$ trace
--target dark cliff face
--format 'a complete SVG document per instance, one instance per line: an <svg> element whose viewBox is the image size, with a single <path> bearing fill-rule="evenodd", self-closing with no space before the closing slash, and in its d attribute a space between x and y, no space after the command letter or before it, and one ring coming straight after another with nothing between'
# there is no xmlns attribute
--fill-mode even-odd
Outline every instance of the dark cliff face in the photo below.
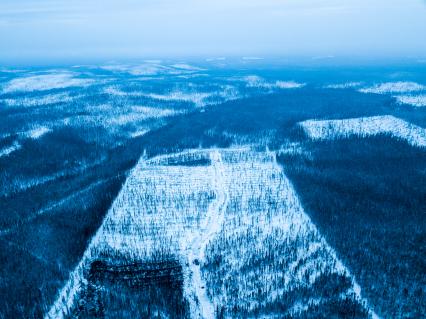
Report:
<svg viewBox="0 0 426 319"><path fill-rule="evenodd" d="M183 296L183 274L182 267L179 262L174 260L158 262L148 262L140 263L136 262L95 260L91 264L86 274L87 283L79 297L74 310L70 313L70 318L150 318L155 317L184 318L188 317L188 306Z"/></svg>

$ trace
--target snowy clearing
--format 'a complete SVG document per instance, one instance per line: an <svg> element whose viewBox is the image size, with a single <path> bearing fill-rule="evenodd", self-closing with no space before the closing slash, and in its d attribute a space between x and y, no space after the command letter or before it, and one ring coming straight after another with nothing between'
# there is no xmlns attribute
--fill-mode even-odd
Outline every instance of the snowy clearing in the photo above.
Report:
<svg viewBox="0 0 426 319"><path fill-rule="evenodd" d="M39 127L37 127L33 129L23 133L24 136L28 138L34 139L38 139L44 135L52 131L51 130L51 129L47 127L43 126Z"/></svg>
<svg viewBox="0 0 426 319"><path fill-rule="evenodd" d="M179 260L184 268L184 294L189 302L192 318L215 318L217 310L237 304L252 314L264 304L272 304L302 286L312 290L318 279L334 275L349 283L335 299L349 299L363 307L368 307L354 278L337 257L334 251L321 236L301 206L293 188L275 159L275 152L254 152L245 147L237 149L202 149L157 157L149 160L141 159L133 170L79 263L45 318L63 318L74 306L86 284L85 271L96 258L101 255L112 260L123 256L130 261L148 261L158 257ZM288 310L288 314L309 310L300 308L298 299ZM263 260L263 264L251 264L256 259ZM219 264L212 264L212 260L222 260ZM368 308L371 316L375 316L374 312ZM230 279L226 285L221 281ZM228 318L232 312L225 312ZM320 305L327 300L316 302ZM312 296L311 303L316 299Z"/></svg>
<svg viewBox="0 0 426 319"><path fill-rule="evenodd" d="M166 72L167 68L161 65L153 63L146 63L148 64L136 65L114 64L110 65L106 65L99 67L102 69L113 72L127 73L131 75L138 76L153 76L164 73Z"/></svg>
<svg viewBox="0 0 426 319"><path fill-rule="evenodd" d="M274 89L292 89L301 88L305 86L307 84L303 83L299 83L294 81L286 81L278 80L274 82L270 82L256 75L251 75L243 78L242 80L246 82L247 87L257 88Z"/></svg>
<svg viewBox="0 0 426 319"><path fill-rule="evenodd" d="M63 72L61 73L56 73L39 75L22 77L14 79L8 82L3 88L3 93L20 92L43 91L47 90L58 89L72 87L82 87L90 85L96 82L92 79L85 79L75 77L78 75L70 72Z"/></svg>
<svg viewBox="0 0 426 319"><path fill-rule="evenodd" d="M389 115L379 116L356 118L333 120L309 120L298 123L299 125L311 139L318 140L322 140L342 138L346 138L352 135L362 136L360 137L372 136L380 134L388 134L395 138L401 139L406 141L413 146L426 147L426 129Z"/></svg>
<svg viewBox="0 0 426 319"><path fill-rule="evenodd" d="M415 82L408 82L401 81L397 82L388 82L375 85L371 87L363 88L358 91L365 93L385 94L390 93L402 93L419 91L426 90L426 86Z"/></svg>
<svg viewBox="0 0 426 319"><path fill-rule="evenodd" d="M294 305L301 302L308 306L315 298L316 291L315 287L317 280L334 274L344 281L348 280L351 284L343 289L337 299L352 298L354 303L359 303L368 308L367 302L362 298L359 286L348 270L338 259L335 252L320 235L315 226L304 212L292 186L275 159L275 152L261 152L243 151L222 151L225 179L229 199L221 229L213 240L207 245L206 254L207 261L203 268L209 293L217 309L222 309L226 317L254 316L267 317L272 308L283 300L292 300L292 296L297 296L297 291L302 287L313 295L309 300L297 300ZM282 307L279 316L301 314L290 305L286 313ZM319 307L328 300L323 299L318 303ZM370 316L376 316L373 311L369 310Z"/></svg>
<svg viewBox="0 0 426 319"><path fill-rule="evenodd" d="M329 89L342 89L355 88L360 86L364 83L360 82L345 82L347 83L331 84L324 86L324 88Z"/></svg>
<svg viewBox="0 0 426 319"><path fill-rule="evenodd" d="M420 95L407 95L395 96L396 100L401 104L407 104L411 105L415 107L425 107L426 105L426 94L422 94Z"/></svg>
<svg viewBox="0 0 426 319"><path fill-rule="evenodd" d="M72 101L76 97L72 97L65 93L61 93L57 94L50 94L38 97L28 97L13 99L4 99L0 101L4 102L7 106L14 107L28 107L41 106L59 103L68 103Z"/></svg>
<svg viewBox="0 0 426 319"><path fill-rule="evenodd" d="M11 153L20 149L21 149L22 146L18 143L20 142L15 141L11 146L6 147L2 149L0 149L0 158L5 156L9 156Z"/></svg>
<svg viewBox="0 0 426 319"><path fill-rule="evenodd" d="M169 66L160 64L162 62L158 60L146 60L144 64L133 65L127 64L113 64L101 66L100 68L109 71L114 72L127 73L131 75L138 76L153 76L169 74L170 75L174 75L191 73L206 70L201 68L184 63L177 63Z"/></svg>
<svg viewBox="0 0 426 319"><path fill-rule="evenodd" d="M165 94L149 93L141 95L155 100L166 101L177 101L188 102L192 103L196 106L200 107L206 105L206 99L212 96L212 93L202 92L191 92L173 91Z"/></svg>
<svg viewBox="0 0 426 319"><path fill-rule="evenodd" d="M173 68L178 69L190 71L204 71L206 70L195 66L194 66L184 63L177 63L172 65Z"/></svg>

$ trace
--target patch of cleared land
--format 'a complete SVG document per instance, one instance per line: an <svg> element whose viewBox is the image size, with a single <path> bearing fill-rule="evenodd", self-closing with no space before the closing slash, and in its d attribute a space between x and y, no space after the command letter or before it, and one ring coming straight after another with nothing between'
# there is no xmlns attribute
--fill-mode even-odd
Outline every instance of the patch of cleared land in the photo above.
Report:
<svg viewBox="0 0 426 319"><path fill-rule="evenodd" d="M175 262L181 264L183 276L183 295L189 305L191 317L196 318L263 316L274 317L287 315L295 317L322 312L331 316L344 311L360 317L377 317L361 295L361 289L349 271L341 262L304 211L292 186L275 160L275 152L255 152L247 148L233 149L202 149L153 158L148 160L142 158L133 170L79 263L47 314L45 318L64 318L79 303L88 284L88 271L97 259L112 264L116 261L123 263Z"/></svg>
<svg viewBox="0 0 426 319"><path fill-rule="evenodd" d="M372 136L380 134L387 134L395 138L404 140L413 146L422 147L426 147L426 129L390 115L379 116L356 118L332 120L309 120L298 123L299 125L311 139L318 140L324 140L344 138L354 135L363 137Z"/></svg>

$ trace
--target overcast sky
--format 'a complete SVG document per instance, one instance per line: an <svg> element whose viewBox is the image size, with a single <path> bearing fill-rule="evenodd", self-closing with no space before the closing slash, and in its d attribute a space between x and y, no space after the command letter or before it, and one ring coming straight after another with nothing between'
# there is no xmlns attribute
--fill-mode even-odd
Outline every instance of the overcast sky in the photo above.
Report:
<svg viewBox="0 0 426 319"><path fill-rule="evenodd" d="M83 0L0 0L0 61L51 59L107 59L188 56L305 56L310 57L333 56L387 56L391 57L426 56L426 2L422 0L224 0L101 0L97 1Z"/></svg>

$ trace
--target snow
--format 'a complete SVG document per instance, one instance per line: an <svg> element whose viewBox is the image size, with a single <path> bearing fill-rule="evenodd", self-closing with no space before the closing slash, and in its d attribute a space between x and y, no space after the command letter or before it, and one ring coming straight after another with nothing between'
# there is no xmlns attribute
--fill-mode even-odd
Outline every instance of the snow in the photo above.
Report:
<svg viewBox="0 0 426 319"><path fill-rule="evenodd" d="M152 105L141 104L137 104L130 100L117 102L114 98L106 101L107 103L95 105L83 105L81 109L86 111L79 114L71 114L61 120L60 124L68 126L80 127L84 126L95 127L103 126L108 133L120 138L131 138L142 135L141 131L146 132L154 128L157 128L165 124L171 117L186 113L187 109L179 109L171 107L166 107L165 103L161 103L157 101L146 101ZM114 94L127 95L128 93L122 92L117 88L108 86L105 90ZM112 139L106 135L102 135L106 143L112 143L119 142L119 139ZM130 92L129 94L137 94L140 96L139 92ZM96 142L99 143L99 136L96 136ZM86 137L89 138L94 138L93 134ZM54 124L48 123L53 126L58 124Z"/></svg>
<svg viewBox="0 0 426 319"><path fill-rule="evenodd" d="M158 101L163 101L167 102L171 101L191 103L197 107L201 107L240 98L241 95L237 88L231 85L219 85L213 90L209 89L204 91L194 91L192 83L189 83L189 89L181 88L175 88L161 93L159 92L149 92L137 91L125 92L116 86L107 86L103 91L107 94L122 97L144 97ZM184 77L205 76L202 74L192 74L188 75L181 75L177 77Z"/></svg>
<svg viewBox="0 0 426 319"><path fill-rule="evenodd" d="M18 143L20 142L15 141L11 146L0 149L0 158L8 156L15 151L20 150L22 146Z"/></svg>
<svg viewBox="0 0 426 319"><path fill-rule="evenodd" d="M213 269L206 268L207 285L216 305L224 305L228 308L239 307L254 311L266 297L270 303L300 286L312 286L321 274L336 273L349 278L354 287L358 287L355 279L339 260L334 251L320 234L310 219L304 211L292 186L277 163L273 152L256 153L245 151L223 151L222 154L227 184L229 201L221 231L208 246L206 253L213 267L218 259L222 265ZM354 297L361 304L365 303L359 290ZM341 298L349 297L354 288ZM246 270L249 264L254 265L251 270ZM280 245L284 246L287 252L282 252ZM259 292L259 300L254 297ZM305 282L307 276L309 281Z"/></svg>
<svg viewBox="0 0 426 319"><path fill-rule="evenodd" d="M274 82L269 82L264 79L263 78L256 75L250 75L242 78L247 83L247 87L263 88L268 89L292 89L304 87L306 84L293 81L284 81L278 80Z"/></svg>
<svg viewBox="0 0 426 319"><path fill-rule="evenodd" d="M421 94L419 95L405 95L395 96L396 100L401 104L407 104L411 105L415 107L425 107L426 105L426 94Z"/></svg>
<svg viewBox="0 0 426 319"><path fill-rule="evenodd" d="M149 129L141 129L143 130L138 130L132 133L131 132L131 137L134 138L139 137L144 135L150 131Z"/></svg>
<svg viewBox="0 0 426 319"><path fill-rule="evenodd" d="M125 92L115 87L109 87L104 90L104 92L111 95L120 96L130 96L145 97L156 100L163 101L177 101L188 102L192 103L196 106L203 106L207 103L205 100L213 95L213 93L203 92L187 92L174 90L174 91L167 92L162 94L158 93L132 92Z"/></svg>
<svg viewBox="0 0 426 319"><path fill-rule="evenodd" d="M177 91L173 91L165 94L149 93L142 95L153 99L163 101L180 101L193 103L196 106L200 107L206 104L205 100L213 95L212 93L202 92L187 92Z"/></svg>
<svg viewBox="0 0 426 319"><path fill-rule="evenodd" d="M94 79L89 79L77 78L75 73L68 72L62 72L58 73L54 73L22 77L16 78L8 82L3 88L3 93L20 92L45 91L45 90L58 89L72 87L82 87L90 85L94 83Z"/></svg>
<svg viewBox="0 0 426 319"><path fill-rule="evenodd" d="M177 114L181 114L185 111L181 111L172 109L160 108L159 107L143 106L136 105L131 107L132 110L137 113L143 115L147 118L157 118L176 115Z"/></svg>
<svg viewBox="0 0 426 319"><path fill-rule="evenodd" d="M251 297L261 290L265 295L259 300L274 300L301 285L311 286L321 274L336 273L350 279L352 286L341 298L352 297L361 304L367 305L361 295L361 290L353 277L318 231L302 207L292 185L277 162L275 152L256 152L247 147L229 149L200 149L159 156L148 160L142 158L133 169L79 263L47 314L44 318L64 318L66 313L72 308L79 294L86 284L84 273L92 260L101 254L112 259L122 256L137 261L148 261L158 254L179 260L184 269L184 294L189 303L192 318L215 318L215 309L222 305L231 306L237 303L247 309L254 309L260 301ZM198 159L208 159L211 165L189 166L184 164ZM205 268L219 254L222 261L218 269ZM247 264L258 259L265 263L248 271ZM217 278L233 285L232 289L217 282ZM282 253L282 247L290 253ZM282 265L288 265L283 272ZM294 309L300 309L295 302ZM371 316L376 315L370 310Z"/></svg>
<svg viewBox="0 0 426 319"><path fill-rule="evenodd" d="M198 67L190 65L186 63L177 63L170 66L164 65L160 65L161 61L153 60L148 60L143 64L134 65L128 64L113 64L101 66L100 68L109 71L114 72L127 73L136 76L155 76L165 74L173 75L190 73L205 70Z"/></svg>
<svg viewBox="0 0 426 319"><path fill-rule="evenodd" d="M209 74L205 73L192 73L188 74L178 75L177 78L184 79L191 79L205 77L209 77Z"/></svg>
<svg viewBox="0 0 426 319"><path fill-rule="evenodd" d="M119 255L124 255L130 256L136 260L149 260L159 251L173 255L182 260L188 260L186 254L181 254L181 247L186 247L187 243L182 239L191 237L190 232L197 230L207 212L210 201L214 197L214 193L211 189L212 166L198 167L171 165L163 165L162 157L147 161L142 158L130 175L100 228L92 240L81 261L71 275L70 279L60 293L46 318L63 318L65 313L71 308L84 282L83 270L98 253L104 251L114 251Z"/></svg>
<svg viewBox="0 0 426 319"><path fill-rule="evenodd" d="M293 81L276 81L275 84L276 87L282 89L287 89L300 88L306 85L304 83L300 83Z"/></svg>
<svg viewBox="0 0 426 319"><path fill-rule="evenodd" d="M138 76L153 76L164 73L167 73L167 67L157 64L146 63L148 64L137 65L115 64L101 66L100 68L109 71L114 72L127 73L131 75Z"/></svg>
<svg viewBox="0 0 426 319"><path fill-rule="evenodd" d="M358 91L365 93L385 94L390 93L402 93L419 91L426 90L426 86L415 82L408 82L401 81L397 82L388 82L375 85L371 87L363 88Z"/></svg>
<svg viewBox="0 0 426 319"><path fill-rule="evenodd" d="M59 103L66 103L71 102L74 98L70 97L67 93L61 93L57 94L50 94L38 97L27 97L11 99L3 99L2 101L7 105L13 107L17 106L28 107L41 106Z"/></svg>
<svg viewBox="0 0 426 319"><path fill-rule="evenodd" d="M250 75L243 78L243 80L247 82L247 86L250 87L257 87L263 84L264 82L263 78L260 77L256 75Z"/></svg>
<svg viewBox="0 0 426 319"><path fill-rule="evenodd" d="M342 138L346 138L350 136L355 135L363 137L381 134L387 134L395 138L402 139L414 146L421 147L426 147L426 129L415 125L390 115L379 116L331 120L309 120L298 123L308 136L315 140L321 140Z"/></svg>
<svg viewBox="0 0 426 319"><path fill-rule="evenodd" d="M355 88L360 86L364 83L360 82L345 82L347 83L331 84L324 86L324 88L329 89L342 89Z"/></svg>
<svg viewBox="0 0 426 319"><path fill-rule="evenodd" d="M220 152L216 150L210 154L210 158L214 167L213 178L213 187L216 193L216 200L209 207L205 218L203 224L198 231L189 234L189 238L184 239L183 244L188 256L188 262L190 269L190 276L193 281L187 281L185 287L185 291L187 298L190 302L191 312L192 318L197 318L200 314L202 318L211 319L215 319L215 308L207 294L206 284L202 277L200 267L205 261L205 250L208 243L213 239L223 223L225 210L228 202L228 198L226 190L224 170ZM196 300L200 303L198 307ZM197 263L193 262L198 259Z"/></svg>
<svg viewBox="0 0 426 319"><path fill-rule="evenodd" d="M177 63L172 65L173 68L178 69L190 71L201 71L206 70L195 66L194 66L184 63Z"/></svg>
<svg viewBox="0 0 426 319"><path fill-rule="evenodd" d="M109 86L103 89L104 93L111 95L118 96L140 96L140 93L138 92L125 92L121 90L117 87L113 86Z"/></svg>
<svg viewBox="0 0 426 319"><path fill-rule="evenodd" d="M166 117L174 116L179 114L183 114L185 112L176 110L164 108L143 106L131 106L130 109L132 111L125 114L121 114L117 116L111 116L110 118L106 119L107 123L117 125L123 125L139 121L153 119L158 119Z"/></svg>
<svg viewBox="0 0 426 319"><path fill-rule="evenodd" d="M38 139L52 130L47 127L43 126L39 127L38 127L24 133L24 137L25 136L32 139Z"/></svg>
<svg viewBox="0 0 426 319"><path fill-rule="evenodd" d="M238 90L238 89L231 85L221 85L219 88L218 96L224 100L224 101L228 101L235 100L241 98L242 98L242 96Z"/></svg>

